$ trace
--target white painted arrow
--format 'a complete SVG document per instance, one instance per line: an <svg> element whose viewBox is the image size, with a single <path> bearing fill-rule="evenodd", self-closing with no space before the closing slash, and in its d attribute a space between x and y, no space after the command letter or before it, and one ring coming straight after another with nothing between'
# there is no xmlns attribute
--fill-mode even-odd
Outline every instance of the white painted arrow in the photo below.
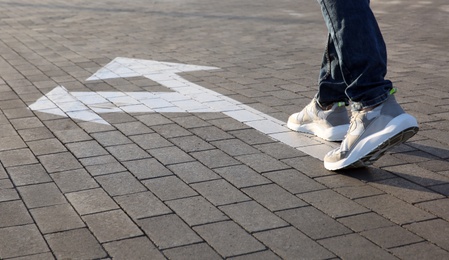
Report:
<svg viewBox="0 0 449 260"><path fill-rule="evenodd" d="M275 139L321 159L330 148L329 143L324 144L316 140L291 131L286 127L284 122L256 110L237 101L188 81L181 77L178 73L202 70L213 70L219 68L163 62L117 57L86 80L97 80L143 76L164 86L174 92L70 92L62 86L57 87L28 107L33 110L63 116L67 116L75 119L109 125L99 114L119 112L132 113L171 112L221 112Z"/></svg>

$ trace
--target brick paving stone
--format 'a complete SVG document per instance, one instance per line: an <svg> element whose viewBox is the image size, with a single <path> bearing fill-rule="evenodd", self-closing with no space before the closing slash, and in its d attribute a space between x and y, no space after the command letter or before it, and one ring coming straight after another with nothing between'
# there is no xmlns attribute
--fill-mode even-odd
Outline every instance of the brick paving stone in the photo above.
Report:
<svg viewBox="0 0 449 260"><path fill-rule="evenodd" d="M144 124L151 127L152 126L168 124L172 123L172 121L162 115L158 114L145 114L147 115L137 116L136 117L137 119Z"/></svg>
<svg viewBox="0 0 449 260"><path fill-rule="evenodd" d="M157 133L147 133L149 134L145 134L130 136L129 138L136 143L142 148L148 150L146 149L151 149L165 147L172 146L173 144L167 140Z"/></svg>
<svg viewBox="0 0 449 260"><path fill-rule="evenodd" d="M254 259L273 260L280 260L281 258L271 251L267 250L265 250L265 251L247 254L245 255L233 257L228 258L228 259L235 260L250 260Z"/></svg>
<svg viewBox="0 0 449 260"><path fill-rule="evenodd" d="M258 241L250 235L243 229L233 222L229 221L215 223L199 226L193 228L199 235L205 239L207 243L213 247L221 256L225 257L229 257L234 256L260 251L265 249L265 246Z"/></svg>
<svg viewBox="0 0 449 260"><path fill-rule="evenodd" d="M230 219L226 215L215 207L209 202L200 196L176 200L168 201L167 204L170 208L174 210L176 214L182 218L189 226L192 226L204 224L221 221Z"/></svg>
<svg viewBox="0 0 449 260"><path fill-rule="evenodd" d="M416 206L434 214L437 216L449 221L449 198L445 198L440 200L435 200L416 204Z"/></svg>
<svg viewBox="0 0 449 260"><path fill-rule="evenodd" d="M170 259L184 259L207 260L217 260L222 259L208 244L204 243L196 244L170 249L164 250L163 253Z"/></svg>
<svg viewBox="0 0 449 260"><path fill-rule="evenodd" d="M431 160L420 163L418 163L418 166L423 169L433 172L439 172L447 170L449 167L449 161L440 159L438 160ZM445 182L448 182L446 178Z"/></svg>
<svg viewBox="0 0 449 260"><path fill-rule="evenodd" d="M71 192L84 190L88 189L97 188L98 186L97 182L90 176L86 170L82 169L77 169L79 170L74 170L56 173L52 174L51 176L55 182L58 187L60 188L63 193L67 193Z"/></svg>
<svg viewBox="0 0 449 260"><path fill-rule="evenodd" d="M42 183L51 181L50 177L43 167L39 164L34 164L32 165L26 165L22 166L10 167L7 169L10 176L12 180L16 186L21 186L25 185Z"/></svg>
<svg viewBox="0 0 449 260"><path fill-rule="evenodd" d="M268 178L290 192L295 194L325 189L326 187L316 181L296 170L284 170L275 172L265 173L264 176Z"/></svg>
<svg viewBox="0 0 449 260"><path fill-rule="evenodd" d="M360 234L383 248L393 248L415 243L422 242L423 238L420 237L399 226L392 226L390 227L385 227L362 232Z"/></svg>
<svg viewBox="0 0 449 260"><path fill-rule="evenodd" d="M251 154L258 153L260 152L256 149L238 139L227 139L229 140L224 140L211 142L211 144L215 146L222 151L232 156L237 156Z"/></svg>
<svg viewBox="0 0 449 260"><path fill-rule="evenodd" d="M13 201L1 202L0 205L1 218L0 219L0 228L30 224L34 223L25 206L22 201L18 200L19 201Z"/></svg>
<svg viewBox="0 0 449 260"><path fill-rule="evenodd" d="M155 244L160 249L165 249L170 248L202 242L202 239L188 226L177 216L173 214L161 216L144 219L137 221L138 224Z"/></svg>
<svg viewBox="0 0 449 260"><path fill-rule="evenodd" d="M171 138L170 141L176 145L184 151L189 153L190 152L195 152L214 149L215 147L207 142L196 136L191 135L193 136L188 136L176 138Z"/></svg>
<svg viewBox="0 0 449 260"><path fill-rule="evenodd" d="M131 140L122 133L118 131L109 131L111 132L106 132L96 133L92 134L92 137L96 140L103 146L107 146L120 145L127 144L131 143Z"/></svg>
<svg viewBox="0 0 449 260"><path fill-rule="evenodd" d="M405 202L394 197L390 195L381 195L377 196L369 197L355 200L355 201L394 222L394 223L402 225L404 224L417 222L431 219L435 218L435 216L427 212Z"/></svg>
<svg viewBox="0 0 449 260"><path fill-rule="evenodd" d="M316 177L331 175L336 174L332 172L325 169L323 163L319 160L315 158L309 156L305 156L303 157L296 157L288 159L282 160L284 163L296 169L306 175L313 178Z"/></svg>
<svg viewBox="0 0 449 260"><path fill-rule="evenodd" d="M11 136L0 138L0 151L14 150L15 149L26 148L27 146L22 140L20 136L18 135L14 135L16 136Z"/></svg>
<svg viewBox="0 0 449 260"><path fill-rule="evenodd" d="M212 169L220 167L222 167L241 164L239 162L230 156L221 151L217 149L213 150L211 150L191 153L191 154L194 158L198 160L206 166Z"/></svg>
<svg viewBox="0 0 449 260"><path fill-rule="evenodd" d="M10 120L11 124L13 125L16 130L26 129L33 128L42 127L43 125L41 121L38 118L34 117L29 117L27 118L23 118Z"/></svg>
<svg viewBox="0 0 449 260"><path fill-rule="evenodd" d="M17 166L29 164L33 164L38 162L36 158L29 149L20 149L16 150L4 151L0 152L0 160L2 163L4 167Z"/></svg>
<svg viewBox="0 0 449 260"><path fill-rule="evenodd" d="M63 143L68 143L85 141L90 140L92 139L90 135L87 134L84 130L80 129L69 129L71 130L55 131L53 132L58 139Z"/></svg>
<svg viewBox="0 0 449 260"><path fill-rule="evenodd" d="M321 210L332 217L337 218L345 216L354 215L370 211L364 207L341 195L331 190L322 190L313 192L305 193L297 195L302 199L317 208Z"/></svg>
<svg viewBox="0 0 449 260"><path fill-rule="evenodd" d="M208 120L207 122L212 124L225 131L230 131L237 130L248 129L248 126L238 121L231 118L220 118L216 119Z"/></svg>
<svg viewBox="0 0 449 260"><path fill-rule="evenodd" d="M205 126L207 127L203 127L190 129L191 132L198 136L202 139L208 142L216 141L221 140L231 139L234 137L233 136L218 128L219 127L211 126Z"/></svg>
<svg viewBox="0 0 449 260"><path fill-rule="evenodd" d="M177 147L173 146L171 147L167 147L148 150L150 151L148 152L163 164L166 165L181 163L193 161L195 160L188 154L182 150Z"/></svg>
<svg viewBox="0 0 449 260"><path fill-rule="evenodd" d="M381 216L372 212L368 212L370 213L366 213L358 215L341 218L338 219L339 222L356 232L360 232L370 230L386 227L394 226L395 224Z"/></svg>
<svg viewBox="0 0 449 260"><path fill-rule="evenodd" d="M95 141L87 141L83 142L80 142L67 144L67 148L76 156L74 157L80 158L96 156L107 155L108 153L106 150Z"/></svg>
<svg viewBox="0 0 449 260"><path fill-rule="evenodd" d="M103 249L96 239L90 232L87 228L72 230L45 235L45 238L57 259L71 259L75 258L82 259L98 259L107 257L107 253Z"/></svg>
<svg viewBox="0 0 449 260"><path fill-rule="evenodd" d="M62 204L53 206L38 208L30 210L30 211L40 230L44 234L53 233L63 231L85 227L85 224L70 205L71 204Z"/></svg>
<svg viewBox="0 0 449 260"><path fill-rule="evenodd" d="M99 188L95 189L70 193L65 195L77 212L81 215L89 214L116 209L118 208L117 204L109 197L103 189Z"/></svg>
<svg viewBox="0 0 449 260"><path fill-rule="evenodd" d="M408 164L404 165L388 167L385 167L384 169L397 175L408 180L418 184L422 186L429 186L441 184L449 182L449 177L438 174L420 167L414 164Z"/></svg>
<svg viewBox="0 0 449 260"><path fill-rule="evenodd" d="M139 147L135 144L123 144L125 145L110 146L105 148L118 160L121 161L126 161L142 159L151 157L147 152Z"/></svg>
<svg viewBox="0 0 449 260"><path fill-rule="evenodd" d="M88 166L105 164L110 163L117 163L118 161L111 155L104 155L102 156L96 156L92 157L84 158L79 159L82 165L87 167Z"/></svg>
<svg viewBox="0 0 449 260"><path fill-rule="evenodd" d="M148 158L150 159L145 159L123 162L124 166L136 177L140 180L158 177L173 175L174 174L154 158Z"/></svg>
<svg viewBox="0 0 449 260"><path fill-rule="evenodd" d="M126 238L135 237L139 236L143 234L136 224L134 224L130 218L121 210L113 210L115 211L102 212L84 216L82 217L85 222L94 235L99 241L101 243L124 239Z"/></svg>
<svg viewBox="0 0 449 260"><path fill-rule="evenodd" d="M2 168L4 167L0 165L0 179L4 179L8 178L8 175L5 169L6 168Z"/></svg>
<svg viewBox="0 0 449 260"><path fill-rule="evenodd" d="M385 192L378 189L369 185L363 185L365 186L348 187L336 188L333 190L352 200L360 198L367 197L384 194Z"/></svg>
<svg viewBox="0 0 449 260"><path fill-rule="evenodd" d="M302 200L283 189L279 186L275 184L267 184L269 185L264 185L253 187L246 188L242 190L245 193L259 203L271 211L277 211L306 206L309 205Z"/></svg>
<svg viewBox="0 0 449 260"><path fill-rule="evenodd" d="M193 183L217 179L221 178L216 173L198 162L188 162L186 163L182 163L168 166L169 169L181 179L188 184Z"/></svg>
<svg viewBox="0 0 449 260"><path fill-rule="evenodd" d="M51 252L47 252L47 253L38 254L30 255L22 257L14 258L14 260L54 260L53 254Z"/></svg>
<svg viewBox="0 0 449 260"><path fill-rule="evenodd" d="M262 231L270 229L278 228L287 226L288 224L283 220L253 200L248 202L245 202L224 206L219 207L219 209L226 213L230 217L249 232L255 232Z"/></svg>
<svg viewBox="0 0 449 260"><path fill-rule="evenodd" d="M167 206L150 192L143 192L121 196L113 197L117 202L131 218L136 219L146 218L156 216L168 214L172 212Z"/></svg>
<svg viewBox="0 0 449 260"><path fill-rule="evenodd" d="M248 197L239 190L224 180L215 180L199 183L193 184L190 186L198 192L209 201L216 206L224 205L229 204L246 201L251 199Z"/></svg>
<svg viewBox="0 0 449 260"><path fill-rule="evenodd" d="M433 259L437 260L441 259L445 259L449 257L449 252L446 251L428 242L422 242L424 243L419 243L391 249L390 250L394 255L401 259L419 260L422 259Z"/></svg>
<svg viewBox="0 0 449 260"><path fill-rule="evenodd" d="M243 129L241 130L237 130L229 132L231 134L250 145L256 145L261 144L274 143L275 141L267 136L254 129Z"/></svg>
<svg viewBox="0 0 449 260"><path fill-rule="evenodd" d="M412 204L417 203L424 201L439 199L444 198L444 196L426 188L406 180L401 178L392 178L394 179L389 179L377 182L372 184L377 188L395 196L396 197Z"/></svg>
<svg viewBox="0 0 449 260"><path fill-rule="evenodd" d="M180 126L176 124L165 124L167 125L163 125L153 126L152 128L153 130L163 137L169 139L167 138L185 137L190 136L193 134L192 133Z"/></svg>
<svg viewBox="0 0 449 260"><path fill-rule="evenodd" d="M435 219L433 220L425 221L403 226L408 230L420 236L442 248L448 251L449 249L449 240L447 239L447 235L449 231L449 222L439 219Z"/></svg>
<svg viewBox="0 0 449 260"><path fill-rule="evenodd" d="M44 155L48 154L64 152L67 151L67 150L58 139L54 138L50 138L52 139L47 139L28 142L27 143L27 144L36 156L37 155Z"/></svg>
<svg viewBox="0 0 449 260"><path fill-rule="evenodd" d="M151 129L140 122L129 122L131 123L115 124L114 125L116 128L125 135L128 136L144 134L150 133L154 132Z"/></svg>
<svg viewBox="0 0 449 260"><path fill-rule="evenodd" d="M262 241L266 245L284 259L328 259L336 256L335 255L293 227L287 227L285 228L256 233L255 237Z"/></svg>
<svg viewBox="0 0 449 260"><path fill-rule="evenodd" d="M62 204L66 203L66 199L54 183L45 183L39 184L18 187L18 190L23 200L28 208L32 208L48 206Z"/></svg>
<svg viewBox="0 0 449 260"><path fill-rule="evenodd" d="M20 199L19 195L15 189L13 183L8 179L2 179L4 180L0 180L0 202L15 200L16 200Z"/></svg>
<svg viewBox="0 0 449 260"><path fill-rule="evenodd" d="M306 154L292 147L286 146L285 144L281 143L271 143L267 144L255 145L254 147L258 149L266 154L279 160L287 159L291 158L295 158L299 157L306 156Z"/></svg>
<svg viewBox="0 0 449 260"><path fill-rule="evenodd" d="M67 152L63 152L63 153L52 154L48 155L43 155L38 157L40 161L46 170L50 173L79 169L83 167L82 166L79 162L71 153Z"/></svg>
<svg viewBox="0 0 449 260"><path fill-rule="evenodd" d="M148 238L144 237L138 237L136 238L127 239L123 240L106 243L103 245L110 256L114 259L120 260L141 259L152 259L157 260L162 259L166 259L156 248L152 242Z"/></svg>
<svg viewBox="0 0 449 260"><path fill-rule="evenodd" d="M334 253L339 257L343 259L383 259L381 260L390 259L397 259L397 258L385 251L368 240L357 234L349 234L344 236L330 238L318 241L322 245Z"/></svg>
<svg viewBox="0 0 449 260"><path fill-rule="evenodd" d="M15 130L11 124L0 124L0 138L8 137L12 136L16 136L17 134L16 130Z"/></svg>
<svg viewBox="0 0 449 260"><path fill-rule="evenodd" d="M134 193L145 191L147 190L131 173L127 172L122 172L120 173L115 173L106 175L102 175L95 178L106 192L111 196L124 195Z"/></svg>
<svg viewBox="0 0 449 260"><path fill-rule="evenodd" d="M257 154L251 154L247 155L237 156L235 157L240 161L241 161L255 170L260 173L282 170L290 168L289 166L283 163L276 159L265 154L259 153Z"/></svg>
<svg viewBox="0 0 449 260"><path fill-rule="evenodd" d="M271 183L271 181L265 177L245 165L237 165L233 166L225 167L215 169L215 172L238 188L240 188L260 185L264 184Z"/></svg>
<svg viewBox="0 0 449 260"><path fill-rule="evenodd" d="M29 224L31 225L26 225L3 228L0 228L0 244L2 245L0 248L0 258L4 259L28 255L30 255L48 252L49 250L44 240L36 226Z"/></svg>
<svg viewBox="0 0 449 260"><path fill-rule="evenodd" d="M212 125L208 122L196 116L184 116L180 117L174 118L172 120L184 128L188 129L192 128L196 128L208 126Z"/></svg>
<svg viewBox="0 0 449 260"><path fill-rule="evenodd" d="M301 208L277 212L276 214L288 222L313 239L320 239L335 236L351 233L351 230L350 230L338 222L322 212L313 207L303 207Z"/></svg>
<svg viewBox="0 0 449 260"><path fill-rule="evenodd" d="M145 186L163 201L168 200L178 199L180 198L194 196L198 194L191 188L181 180L175 176L168 176L164 177L147 180L141 181Z"/></svg>

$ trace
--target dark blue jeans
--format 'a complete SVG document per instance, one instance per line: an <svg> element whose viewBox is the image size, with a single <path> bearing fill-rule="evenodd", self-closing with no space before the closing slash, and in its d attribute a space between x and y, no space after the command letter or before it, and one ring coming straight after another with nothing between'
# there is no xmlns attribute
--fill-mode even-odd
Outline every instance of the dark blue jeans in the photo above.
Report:
<svg viewBox="0 0 449 260"><path fill-rule="evenodd" d="M358 109L376 105L386 100L392 87L392 82L385 78L387 71L387 53L385 43L371 8L369 0L318 0L329 32L328 43L324 56L319 78L318 101L321 105L325 106L335 102L345 101L353 103L353 108Z"/></svg>

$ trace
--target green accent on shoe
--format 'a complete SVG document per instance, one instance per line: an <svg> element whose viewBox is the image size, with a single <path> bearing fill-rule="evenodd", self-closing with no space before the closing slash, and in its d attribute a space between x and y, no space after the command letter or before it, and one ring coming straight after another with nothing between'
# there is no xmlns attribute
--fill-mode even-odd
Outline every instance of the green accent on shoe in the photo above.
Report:
<svg viewBox="0 0 449 260"><path fill-rule="evenodd" d="M390 95L392 95L396 93L397 93L397 88L392 88L390 91Z"/></svg>

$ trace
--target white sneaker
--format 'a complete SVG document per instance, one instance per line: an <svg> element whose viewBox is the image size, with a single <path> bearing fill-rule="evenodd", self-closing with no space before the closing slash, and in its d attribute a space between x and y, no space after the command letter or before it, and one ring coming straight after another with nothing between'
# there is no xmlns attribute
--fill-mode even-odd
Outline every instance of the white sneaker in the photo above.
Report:
<svg viewBox="0 0 449 260"><path fill-rule="evenodd" d="M292 130L315 135L327 141L339 141L343 140L349 128L349 117L344 102L339 102L334 104L330 110L322 110L318 104L316 98L314 98L309 105L308 105L300 112L290 115L286 126Z"/></svg>
<svg viewBox="0 0 449 260"><path fill-rule="evenodd" d="M390 95L388 99L380 105L369 111L353 111L350 128L340 147L329 152L324 159L324 165L327 170L337 170L347 168L351 168L364 167L370 165L382 156L386 151L394 146L404 142L416 134L419 130L417 121L414 117L404 112L400 106L396 101L393 95Z"/></svg>

